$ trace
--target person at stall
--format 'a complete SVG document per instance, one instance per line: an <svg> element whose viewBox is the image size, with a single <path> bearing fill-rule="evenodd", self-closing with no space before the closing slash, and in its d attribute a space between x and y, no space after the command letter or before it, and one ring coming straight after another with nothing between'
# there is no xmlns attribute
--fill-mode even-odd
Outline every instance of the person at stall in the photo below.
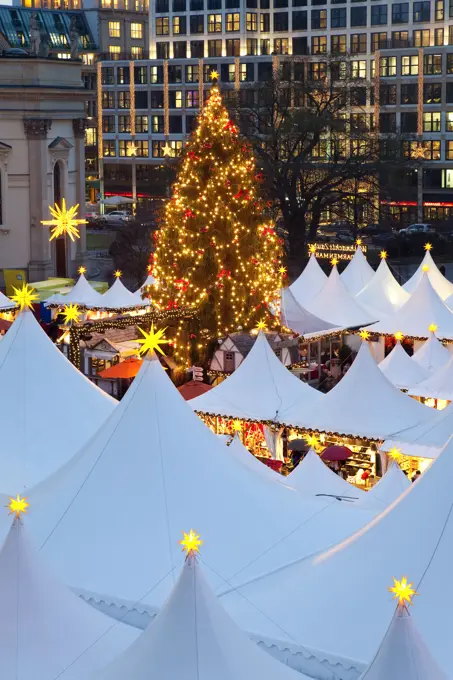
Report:
<svg viewBox="0 0 453 680"><path fill-rule="evenodd" d="M421 476L421 471L417 469L412 479L412 483L413 483L418 480Z"/></svg>

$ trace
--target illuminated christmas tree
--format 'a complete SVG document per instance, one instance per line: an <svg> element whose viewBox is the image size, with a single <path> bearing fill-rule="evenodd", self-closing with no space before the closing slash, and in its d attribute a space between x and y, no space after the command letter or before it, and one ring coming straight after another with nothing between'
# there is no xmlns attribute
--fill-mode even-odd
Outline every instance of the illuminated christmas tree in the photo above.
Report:
<svg viewBox="0 0 453 680"><path fill-rule="evenodd" d="M209 98L198 119L198 125L185 147L177 182L173 188L173 196L166 209L164 225L158 235L153 260L153 274L159 282L158 294L153 296L153 302L163 309L189 307L197 309L198 330L188 335L183 321L178 325L174 346L175 359L182 361L187 358L189 347L205 348L207 339L217 338L239 330L249 330L259 325L269 327L276 324L270 308L277 299L286 271L281 265L282 240L276 234L274 224L265 218L267 206L259 196L262 176L256 169L254 157L249 143L241 137L223 104L219 88L214 80Z"/></svg>

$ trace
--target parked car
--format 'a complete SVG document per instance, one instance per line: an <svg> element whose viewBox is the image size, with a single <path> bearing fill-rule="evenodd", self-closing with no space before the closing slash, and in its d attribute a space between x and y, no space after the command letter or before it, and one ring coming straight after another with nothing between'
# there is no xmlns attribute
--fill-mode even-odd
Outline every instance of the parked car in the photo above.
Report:
<svg viewBox="0 0 453 680"><path fill-rule="evenodd" d="M411 236L415 234L427 234L434 233L434 229L431 224L427 223L416 223L410 225L407 227L400 230L399 234L406 236Z"/></svg>
<svg viewBox="0 0 453 680"><path fill-rule="evenodd" d="M114 226L122 226L127 223L133 220L133 216L131 212L119 210L115 210L98 217L98 222L102 224L106 224Z"/></svg>

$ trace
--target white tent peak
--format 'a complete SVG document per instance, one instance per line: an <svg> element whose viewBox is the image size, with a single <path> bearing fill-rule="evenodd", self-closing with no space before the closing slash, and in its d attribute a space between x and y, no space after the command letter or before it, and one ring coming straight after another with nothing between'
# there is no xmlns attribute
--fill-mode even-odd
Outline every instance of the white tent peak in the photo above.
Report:
<svg viewBox="0 0 453 680"><path fill-rule="evenodd" d="M405 350L400 341L397 341L394 347L384 360L378 364L379 368L391 383L400 389L406 390L424 380L428 377L428 370L419 364L410 357Z"/></svg>
<svg viewBox="0 0 453 680"><path fill-rule="evenodd" d="M289 288L292 294L299 303L304 306L306 302L312 299L319 293L328 278L318 263L315 253L312 253L304 269L297 279L293 282Z"/></svg>
<svg viewBox="0 0 453 680"><path fill-rule="evenodd" d="M179 678L186 680L247 680L254 678L270 680L308 680L307 676L301 675L262 650L240 630L225 611L205 580L196 556L189 554L185 562L180 576L166 604L141 636L122 655L96 676L95 680L123 680L128 677L137 680L150 680L157 677L161 680L175 680Z"/></svg>
<svg viewBox="0 0 453 680"><path fill-rule="evenodd" d="M385 259L382 259L376 271L371 279L365 287L357 294L356 298L358 302L368 308L375 310L381 317L391 313L398 309L408 300L410 296L397 281L393 275Z"/></svg>
<svg viewBox="0 0 453 680"><path fill-rule="evenodd" d="M438 399L442 400L453 401L453 355L452 355L448 362L426 378L425 380L413 386L409 391L410 395L415 396Z"/></svg>
<svg viewBox="0 0 453 680"><path fill-rule="evenodd" d="M427 370L430 375L442 367L449 361L452 356L446 347L437 339L436 335L433 331L429 331L427 341L412 355L412 360Z"/></svg>
<svg viewBox="0 0 453 680"><path fill-rule="evenodd" d="M11 310L16 308L17 307L17 303L10 299L0 291L0 310Z"/></svg>
<svg viewBox="0 0 453 680"><path fill-rule="evenodd" d="M76 283L67 294L55 294L46 300L46 305L55 304L67 305L72 304L89 307L98 307L102 300L102 295L93 288L83 273L81 273Z"/></svg>
<svg viewBox="0 0 453 680"><path fill-rule="evenodd" d="M311 495L342 496L355 501L365 496L365 492L355 487L329 469L316 452L310 449L304 458L290 474L287 479L290 484L297 490L303 493Z"/></svg>
<svg viewBox="0 0 453 680"><path fill-rule="evenodd" d="M96 305L101 309L119 309L134 308L142 306L145 307L150 305L150 301L142 299L139 292L131 293L122 282L118 276L113 284L102 296L100 304Z"/></svg>
<svg viewBox="0 0 453 680"><path fill-rule="evenodd" d="M358 245L352 258L347 265L341 275L343 281L350 294L354 296L358 294L372 279L375 273L371 266L369 264L361 247Z"/></svg>
<svg viewBox="0 0 453 680"><path fill-rule="evenodd" d="M337 329L340 333L341 329L309 312L296 298L290 287L281 289L281 299L280 312L282 324L296 333L302 336L313 334L323 333L324 331L331 332Z"/></svg>
<svg viewBox="0 0 453 680"><path fill-rule="evenodd" d="M421 263L414 274L403 286L404 290L410 294L414 292L422 279L424 274L426 273L433 287L441 299L445 301L451 296L453 295L453 285L440 271L434 261L429 250L427 250ZM428 272L423 270L428 266Z"/></svg>

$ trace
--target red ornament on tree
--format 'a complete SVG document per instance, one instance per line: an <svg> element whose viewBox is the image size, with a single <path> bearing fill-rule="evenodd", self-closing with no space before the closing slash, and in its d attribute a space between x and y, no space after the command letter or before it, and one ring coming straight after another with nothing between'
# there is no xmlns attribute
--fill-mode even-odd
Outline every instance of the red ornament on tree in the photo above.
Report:
<svg viewBox="0 0 453 680"><path fill-rule="evenodd" d="M186 218L191 218L195 216L192 210L190 209L186 209L184 214Z"/></svg>
<svg viewBox="0 0 453 680"><path fill-rule="evenodd" d="M231 120L229 120L229 121L224 127L225 130L229 130L234 134L238 133L237 132L237 129L233 121Z"/></svg>

